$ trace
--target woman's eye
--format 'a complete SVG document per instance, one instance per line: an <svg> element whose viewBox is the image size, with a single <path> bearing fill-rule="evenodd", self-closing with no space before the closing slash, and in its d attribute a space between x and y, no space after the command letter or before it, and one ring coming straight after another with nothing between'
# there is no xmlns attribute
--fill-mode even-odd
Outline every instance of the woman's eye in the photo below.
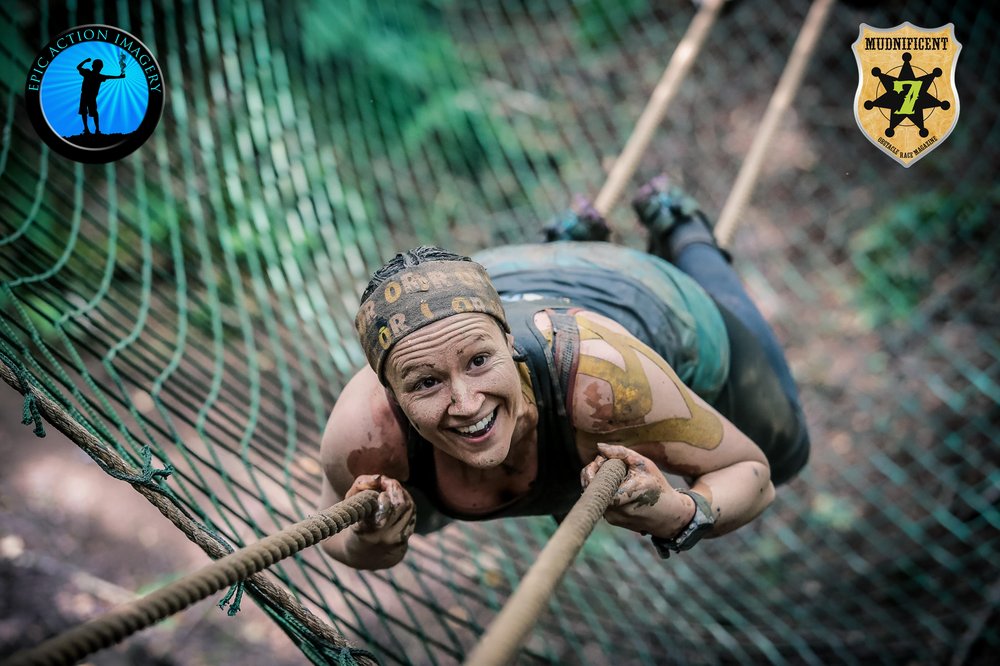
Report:
<svg viewBox="0 0 1000 666"><path fill-rule="evenodd" d="M473 357L471 361L471 365L475 367L481 367L485 365L488 358L486 354L480 354Z"/></svg>
<svg viewBox="0 0 1000 666"><path fill-rule="evenodd" d="M413 390L418 390L427 389L431 388L437 384L437 380L431 377L427 377L418 380L414 383Z"/></svg>

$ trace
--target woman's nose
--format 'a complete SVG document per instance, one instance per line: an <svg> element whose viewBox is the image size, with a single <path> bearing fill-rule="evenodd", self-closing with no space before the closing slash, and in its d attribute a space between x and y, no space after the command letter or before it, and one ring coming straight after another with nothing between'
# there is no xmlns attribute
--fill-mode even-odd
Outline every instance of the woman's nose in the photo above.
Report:
<svg viewBox="0 0 1000 666"><path fill-rule="evenodd" d="M475 390L464 381L453 381L451 387L451 399L448 411L452 416L467 416L476 414L480 407L483 399L481 394Z"/></svg>

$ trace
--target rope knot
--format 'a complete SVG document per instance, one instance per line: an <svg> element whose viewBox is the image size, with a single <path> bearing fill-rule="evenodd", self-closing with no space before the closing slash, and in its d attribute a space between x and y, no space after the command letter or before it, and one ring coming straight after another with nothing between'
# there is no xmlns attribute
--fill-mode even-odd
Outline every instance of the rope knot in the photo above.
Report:
<svg viewBox="0 0 1000 666"><path fill-rule="evenodd" d="M37 398L29 388L25 393L21 424L28 425L34 424L33 434L39 437L44 437L46 433L44 429L43 423L38 406L38 402Z"/></svg>
<svg viewBox="0 0 1000 666"><path fill-rule="evenodd" d="M222 609L229 605L227 612L228 617L234 617L241 609L241 603L245 586L243 582L241 581L231 587L222 600L218 603L218 607ZM230 606L230 601L232 602Z"/></svg>

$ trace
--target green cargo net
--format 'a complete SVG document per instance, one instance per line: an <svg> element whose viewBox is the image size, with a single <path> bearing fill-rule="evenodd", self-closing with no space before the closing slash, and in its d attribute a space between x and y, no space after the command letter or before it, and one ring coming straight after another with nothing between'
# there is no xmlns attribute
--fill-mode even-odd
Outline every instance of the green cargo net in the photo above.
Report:
<svg viewBox="0 0 1000 666"><path fill-rule="evenodd" d="M685 2L583 1L282 2L193 0L182 4L98 2L92 10L43 2L0 5L0 360L16 372L30 423L34 394L48 395L131 466L134 473L109 472L169 500L200 538L229 550L288 525L319 508L319 438L336 395L364 360L350 324L368 273L401 248L428 242L463 251L538 238L541 224L566 207L575 191L595 194L695 10ZM733 244L736 265L784 344L801 388L815 448L809 467L756 523L665 563L636 535L604 526L592 536L524 647L523 663L983 663L1000 649L1000 469L1000 351L998 191L997 9L993 3L928 1L897 9L835 7ZM469 651L556 526L543 517L451 526L429 537L415 537L405 561L384 573L353 572L313 549L270 570L296 601L385 663L454 663ZM785 0L775 3L733 2L724 9L641 166L635 185L666 167L712 212L721 209L809 5ZM67 26L106 22L137 34L158 57L168 88L164 117L148 144L120 163L86 167L54 155L36 138L22 106L23 84L35 49ZM906 20L926 28L953 22L962 50L956 75L962 111L954 134L921 162L905 170L869 145L850 112L858 75L851 48L861 22L888 28ZM345 654L266 592L250 591L315 664L336 663ZM642 243L630 213L621 206L610 217L622 243ZM2 418L21 419L21 406L5 405Z"/></svg>

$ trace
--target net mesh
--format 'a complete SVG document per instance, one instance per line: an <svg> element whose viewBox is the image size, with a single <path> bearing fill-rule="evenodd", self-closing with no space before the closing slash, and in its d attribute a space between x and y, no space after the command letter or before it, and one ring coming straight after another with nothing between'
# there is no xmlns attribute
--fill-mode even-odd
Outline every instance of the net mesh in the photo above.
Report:
<svg viewBox="0 0 1000 666"><path fill-rule="evenodd" d="M226 0L53 3L0 4L0 354L33 390L47 393L142 472L137 480L160 489L218 540L236 547L312 513L319 500L318 441L337 393L364 360L350 323L369 272L401 248L427 242L463 251L539 238L540 224L568 206L572 192L595 194L695 11L688 3L605 0L510 2L433 0L417 3ZM837 6L775 141L734 245L735 264L783 343L800 386L815 448L808 468L756 523L663 563L637 535L599 526L532 633L522 663L831 663L984 663L1000 649L997 561L1000 556L1000 368L996 165L998 160L996 4L929 0L872 7ZM470 649L555 528L550 518L453 525L430 537L415 537L404 563L383 573L356 573L310 551L271 570L304 604L386 663L453 663ZM721 209L809 6L804 1L727 4L635 177L636 185L663 168L676 175L713 215ZM51 153L35 136L22 106L24 78L37 47L70 25L108 22L138 35L158 57L169 89L163 119L147 145L121 162L98 166L76 164ZM963 48L956 73L962 113L953 135L919 164L904 170L864 140L851 113L858 72L850 48L861 22L888 28L906 20L928 28L952 22ZM271 610L315 664L332 660L292 618ZM624 244L643 242L630 212L621 206L609 216Z"/></svg>

